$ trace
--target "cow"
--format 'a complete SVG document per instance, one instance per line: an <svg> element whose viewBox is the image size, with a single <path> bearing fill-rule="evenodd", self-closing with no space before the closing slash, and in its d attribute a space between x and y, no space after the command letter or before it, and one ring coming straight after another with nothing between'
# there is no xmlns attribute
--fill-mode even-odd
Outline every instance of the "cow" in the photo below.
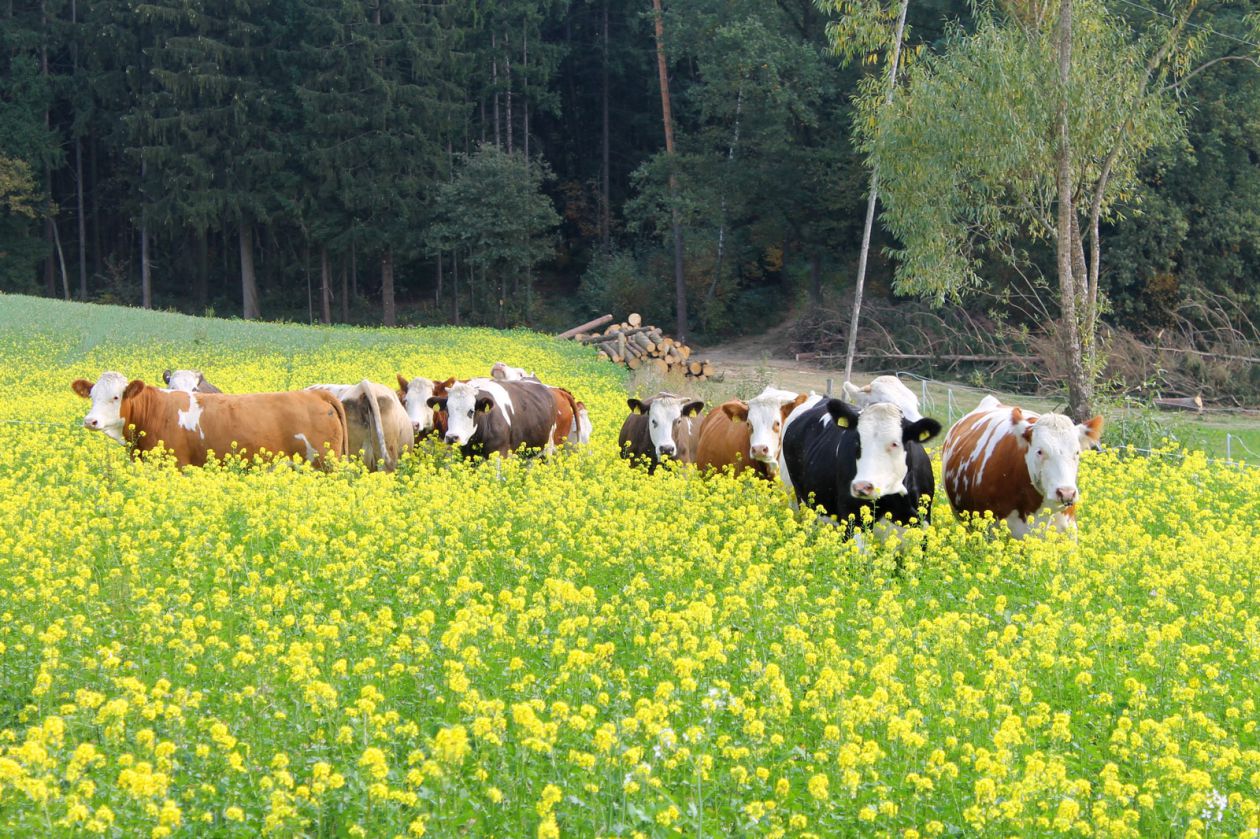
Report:
<svg viewBox="0 0 1260 839"><path fill-rule="evenodd" d="M508 366L505 362L500 361L493 364L490 373L491 378L500 381L519 381L523 380L540 381L534 373L525 371L523 368Z"/></svg>
<svg viewBox="0 0 1260 839"><path fill-rule="evenodd" d="M178 391L204 393L222 393L222 391L209 382L201 371L191 370L172 370L168 368L163 371L162 378L169 389Z"/></svg>
<svg viewBox="0 0 1260 839"><path fill-rule="evenodd" d="M1104 421L1100 415L1078 425L1059 413L1037 414L1004 404L989 394L969 413L960 419L947 433L942 451L942 478L951 506L957 515L991 513L996 521L1005 521L1013 537L1022 538L1040 524L1048 522L1061 532L1073 532L1076 527L1076 509L1080 500L1077 481L1080 452L1099 443Z"/></svg>
<svg viewBox="0 0 1260 839"><path fill-rule="evenodd" d="M897 405L877 402L860 411L842 400L814 396L804 401L790 416L782 437L781 468L785 484L793 488L797 501L817 504L846 527L846 535L853 536L866 508L876 523L888 515L896 527L905 527L917 519L929 524L935 487L931 464L923 444L941 432L941 423L929 418L908 420Z"/></svg>
<svg viewBox="0 0 1260 839"><path fill-rule="evenodd" d="M348 451L352 454L361 452L364 463L370 471L394 471L402 455L412 448L414 439L413 425L395 392L383 385L365 379L356 385L315 384L305 390L321 389L331 393L341 402L346 414Z"/></svg>
<svg viewBox="0 0 1260 839"><path fill-rule="evenodd" d="M922 418L917 397L897 376L883 375L872 380L870 384L859 388L848 381L843 382L842 391L845 399L860 410L871 404L885 402L897 405L906 419L912 422Z"/></svg>
<svg viewBox="0 0 1260 839"><path fill-rule="evenodd" d="M75 393L92 401L84 426L99 431L128 447L135 458L164 445L179 466L203 466L213 455L217 460L234 453L246 458L266 452L276 456L300 456L316 465L326 465L327 455L344 456L346 452L346 417L341 403L327 391L305 391L232 395L163 390L146 384L140 379L129 381L119 372L104 372L95 383L80 378L71 384Z"/></svg>
<svg viewBox="0 0 1260 839"><path fill-rule="evenodd" d="M709 413L700 428L696 465L717 470L731 467L734 474L749 470L766 479L773 480L777 471L783 420L806 399L806 395L767 387L762 393L747 402L732 399Z"/></svg>
<svg viewBox="0 0 1260 839"><path fill-rule="evenodd" d="M679 450L677 435L690 440L690 423L678 423L681 418L695 417L703 408L704 402L661 392L645 400L630 398L626 401L631 412L624 422L620 432L618 444L621 456L633 462L646 461L649 474L654 473L663 458L676 458Z"/></svg>
<svg viewBox="0 0 1260 839"><path fill-rule="evenodd" d="M430 407L429 400L436 396L444 396L448 390L456 381L453 377L440 381L419 377L408 379L397 373L397 381L399 385L397 396L412 424L414 441L418 442L425 437L434 436L440 439L446 434L446 416Z"/></svg>
<svg viewBox="0 0 1260 839"><path fill-rule="evenodd" d="M574 401L571 407L575 420L567 435L567 443L584 445L589 443L593 428L585 404L573 398L571 392L551 385ZM493 364L490 372L491 378L500 381L526 381L542 383L537 375L522 368L509 366L504 362L500 361Z"/></svg>
<svg viewBox="0 0 1260 839"><path fill-rule="evenodd" d="M465 457L486 457L496 452L504 457L522 447L552 454L558 442L563 443L573 425L572 400L564 398L542 383L524 381L500 382L486 377L452 384L444 396L429 397L429 408L446 412L448 426L443 438L446 443L458 447Z"/></svg>

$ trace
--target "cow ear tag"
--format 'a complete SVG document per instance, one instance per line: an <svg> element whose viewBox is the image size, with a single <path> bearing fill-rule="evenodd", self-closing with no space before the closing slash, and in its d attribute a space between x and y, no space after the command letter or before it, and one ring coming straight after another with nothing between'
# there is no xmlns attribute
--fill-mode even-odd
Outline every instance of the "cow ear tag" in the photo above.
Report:
<svg viewBox="0 0 1260 839"><path fill-rule="evenodd" d="M490 413L492 409L492 405L489 403L487 403L482 410L483 413Z"/></svg>
<svg viewBox="0 0 1260 839"><path fill-rule="evenodd" d="M932 436L930 431L925 430L920 433L918 438L920 442L925 442Z"/></svg>
<svg viewBox="0 0 1260 839"><path fill-rule="evenodd" d="M849 421L847 417L841 416L836 418L836 424L840 427L845 428L849 428Z"/></svg>

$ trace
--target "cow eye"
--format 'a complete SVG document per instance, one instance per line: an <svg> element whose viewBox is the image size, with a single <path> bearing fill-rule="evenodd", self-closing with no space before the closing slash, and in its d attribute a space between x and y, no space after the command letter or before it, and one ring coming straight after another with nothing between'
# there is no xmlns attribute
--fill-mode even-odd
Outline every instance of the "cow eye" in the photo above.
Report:
<svg viewBox="0 0 1260 839"><path fill-rule="evenodd" d="M474 415L474 411L470 409L468 412L468 416L471 417L475 416Z"/></svg>
<svg viewBox="0 0 1260 839"><path fill-rule="evenodd" d="M895 441L890 444L890 449L894 449L898 448L899 444Z"/></svg>
<svg viewBox="0 0 1260 839"><path fill-rule="evenodd" d="M1044 455L1044 450L1042 449L1038 449L1036 453L1038 457L1043 457Z"/></svg>
<svg viewBox="0 0 1260 839"><path fill-rule="evenodd" d="M655 427L659 426L658 425L657 421L653 420L651 423L651 426L655 428Z"/></svg>

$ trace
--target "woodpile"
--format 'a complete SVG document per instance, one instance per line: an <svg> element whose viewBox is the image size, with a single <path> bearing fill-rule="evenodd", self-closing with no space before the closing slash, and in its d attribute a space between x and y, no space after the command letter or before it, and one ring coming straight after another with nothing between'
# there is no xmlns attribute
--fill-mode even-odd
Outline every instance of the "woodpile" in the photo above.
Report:
<svg viewBox="0 0 1260 839"><path fill-rule="evenodd" d="M718 377L712 362L692 358L692 349L684 343L664 334L659 327L643 324L639 313L631 313L624 322L617 323L608 315L569 330L556 337L569 338L596 349L600 357L625 366L632 370L653 369L662 375L681 370L689 380L702 381Z"/></svg>

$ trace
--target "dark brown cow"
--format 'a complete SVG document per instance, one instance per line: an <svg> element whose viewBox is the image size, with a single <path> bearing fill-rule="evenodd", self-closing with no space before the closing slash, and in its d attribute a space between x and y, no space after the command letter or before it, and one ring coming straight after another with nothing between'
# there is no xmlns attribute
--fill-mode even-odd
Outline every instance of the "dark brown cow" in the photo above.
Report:
<svg viewBox="0 0 1260 839"><path fill-rule="evenodd" d="M679 453L678 436L683 436L689 440L691 436L690 424L685 423L680 426L679 420L696 416L703 408L704 402L661 392L645 400L631 398L626 401L631 412L624 422L619 435L619 448L622 457L635 462L641 461L647 464L649 473L653 473L663 458L677 458Z"/></svg>
<svg viewBox="0 0 1260 839"><path fill-rule="evenodd" d="M179 465L204 465L212 453L220 459L233 452L248 457L265 451L276 456L300 456L320 466L328 453L340 457L346 455L347 433L344 409L335 396L325 391L305 391L232 395L191 393L158 389L139 380L129 381L117 372L105 372L95 384L81 378L72 384L74 391L93 403L83 424L129 446L134 457L164 445Z"/></svg>
<svg viewBox="0 0 1260 839"><path fill-rule="evenodd" d="M449 444L460 447L465 456L487 456L495 452L505 456L522 447L541 450L545 455L554 451L557 434L563 441L573 424L573 415L570 409L571 399L561 399L552 388L537 382L519 381L507 382L480 378L452 384L445 396L433 396L428 401L429 407L447 412L447 430L443 439Z"/></svg>

